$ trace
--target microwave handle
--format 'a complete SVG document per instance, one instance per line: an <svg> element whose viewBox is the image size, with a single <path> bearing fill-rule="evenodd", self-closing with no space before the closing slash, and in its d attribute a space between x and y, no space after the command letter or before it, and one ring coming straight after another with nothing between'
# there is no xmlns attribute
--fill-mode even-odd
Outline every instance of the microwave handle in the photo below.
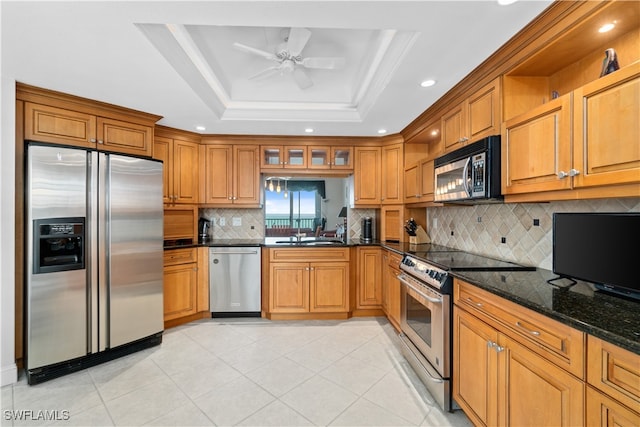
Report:
<svg viewBox="0 0 640 427"><path fill-rule="evenodd" d="M467 195L471 197L471 192L468 185L467 180L467 176L470 164L471 164L471 157L469 157L466 162L463 171L463 183L464 189Z"/></svg>

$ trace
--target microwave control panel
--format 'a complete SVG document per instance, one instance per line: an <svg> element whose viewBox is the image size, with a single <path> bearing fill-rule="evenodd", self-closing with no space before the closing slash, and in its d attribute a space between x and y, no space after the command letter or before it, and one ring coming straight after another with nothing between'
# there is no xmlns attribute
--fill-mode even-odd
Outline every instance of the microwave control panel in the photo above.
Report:
<svg viewBox="0 0 640 427"><path fill-rule="evenodd" d="M486 153L480 153L472 156L471 160L472 168L472 186L471 197L482 197L486 195L486 184L485 169Z"/></svg>

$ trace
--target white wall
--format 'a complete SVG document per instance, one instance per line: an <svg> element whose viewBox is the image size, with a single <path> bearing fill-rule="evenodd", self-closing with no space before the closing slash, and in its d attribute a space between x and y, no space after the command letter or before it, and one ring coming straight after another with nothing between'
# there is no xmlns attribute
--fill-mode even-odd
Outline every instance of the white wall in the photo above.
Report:
<svg viewBox="0 0 640 427"><path fill-rule="evenodd" d="M2 74L1 79L0 94L0 196L2 201L0 211L0 263L0 385L6 385L17 381L17 368L15 362L15 255L15 234L14 230L15 218L15 116L15 81Z"/></svg>

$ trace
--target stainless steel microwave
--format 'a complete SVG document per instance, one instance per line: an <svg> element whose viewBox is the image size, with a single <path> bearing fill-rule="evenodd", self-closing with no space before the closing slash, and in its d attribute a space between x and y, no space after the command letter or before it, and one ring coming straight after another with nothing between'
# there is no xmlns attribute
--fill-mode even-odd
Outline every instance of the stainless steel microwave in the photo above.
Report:
<svg viewBox="0 0 640 427"><path fill-rule="evenodd" d="M500 136L491 136L468 145L438 158L434 162L435 178L434 201L439 202L468 202L479 203L485 201L502 201L501 188Z"/></svg>

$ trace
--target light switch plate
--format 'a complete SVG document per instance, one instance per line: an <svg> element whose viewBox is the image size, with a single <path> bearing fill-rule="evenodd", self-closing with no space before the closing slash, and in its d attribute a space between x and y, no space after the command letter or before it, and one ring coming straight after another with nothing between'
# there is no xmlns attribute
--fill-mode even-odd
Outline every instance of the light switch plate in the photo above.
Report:
<svg viewBox="0 0 640 427"><path fill-rule="evenodd" d="M233 217L232 221L232 225L235 226L241 226L242 224L242 218L240 217Z"/></svg>

